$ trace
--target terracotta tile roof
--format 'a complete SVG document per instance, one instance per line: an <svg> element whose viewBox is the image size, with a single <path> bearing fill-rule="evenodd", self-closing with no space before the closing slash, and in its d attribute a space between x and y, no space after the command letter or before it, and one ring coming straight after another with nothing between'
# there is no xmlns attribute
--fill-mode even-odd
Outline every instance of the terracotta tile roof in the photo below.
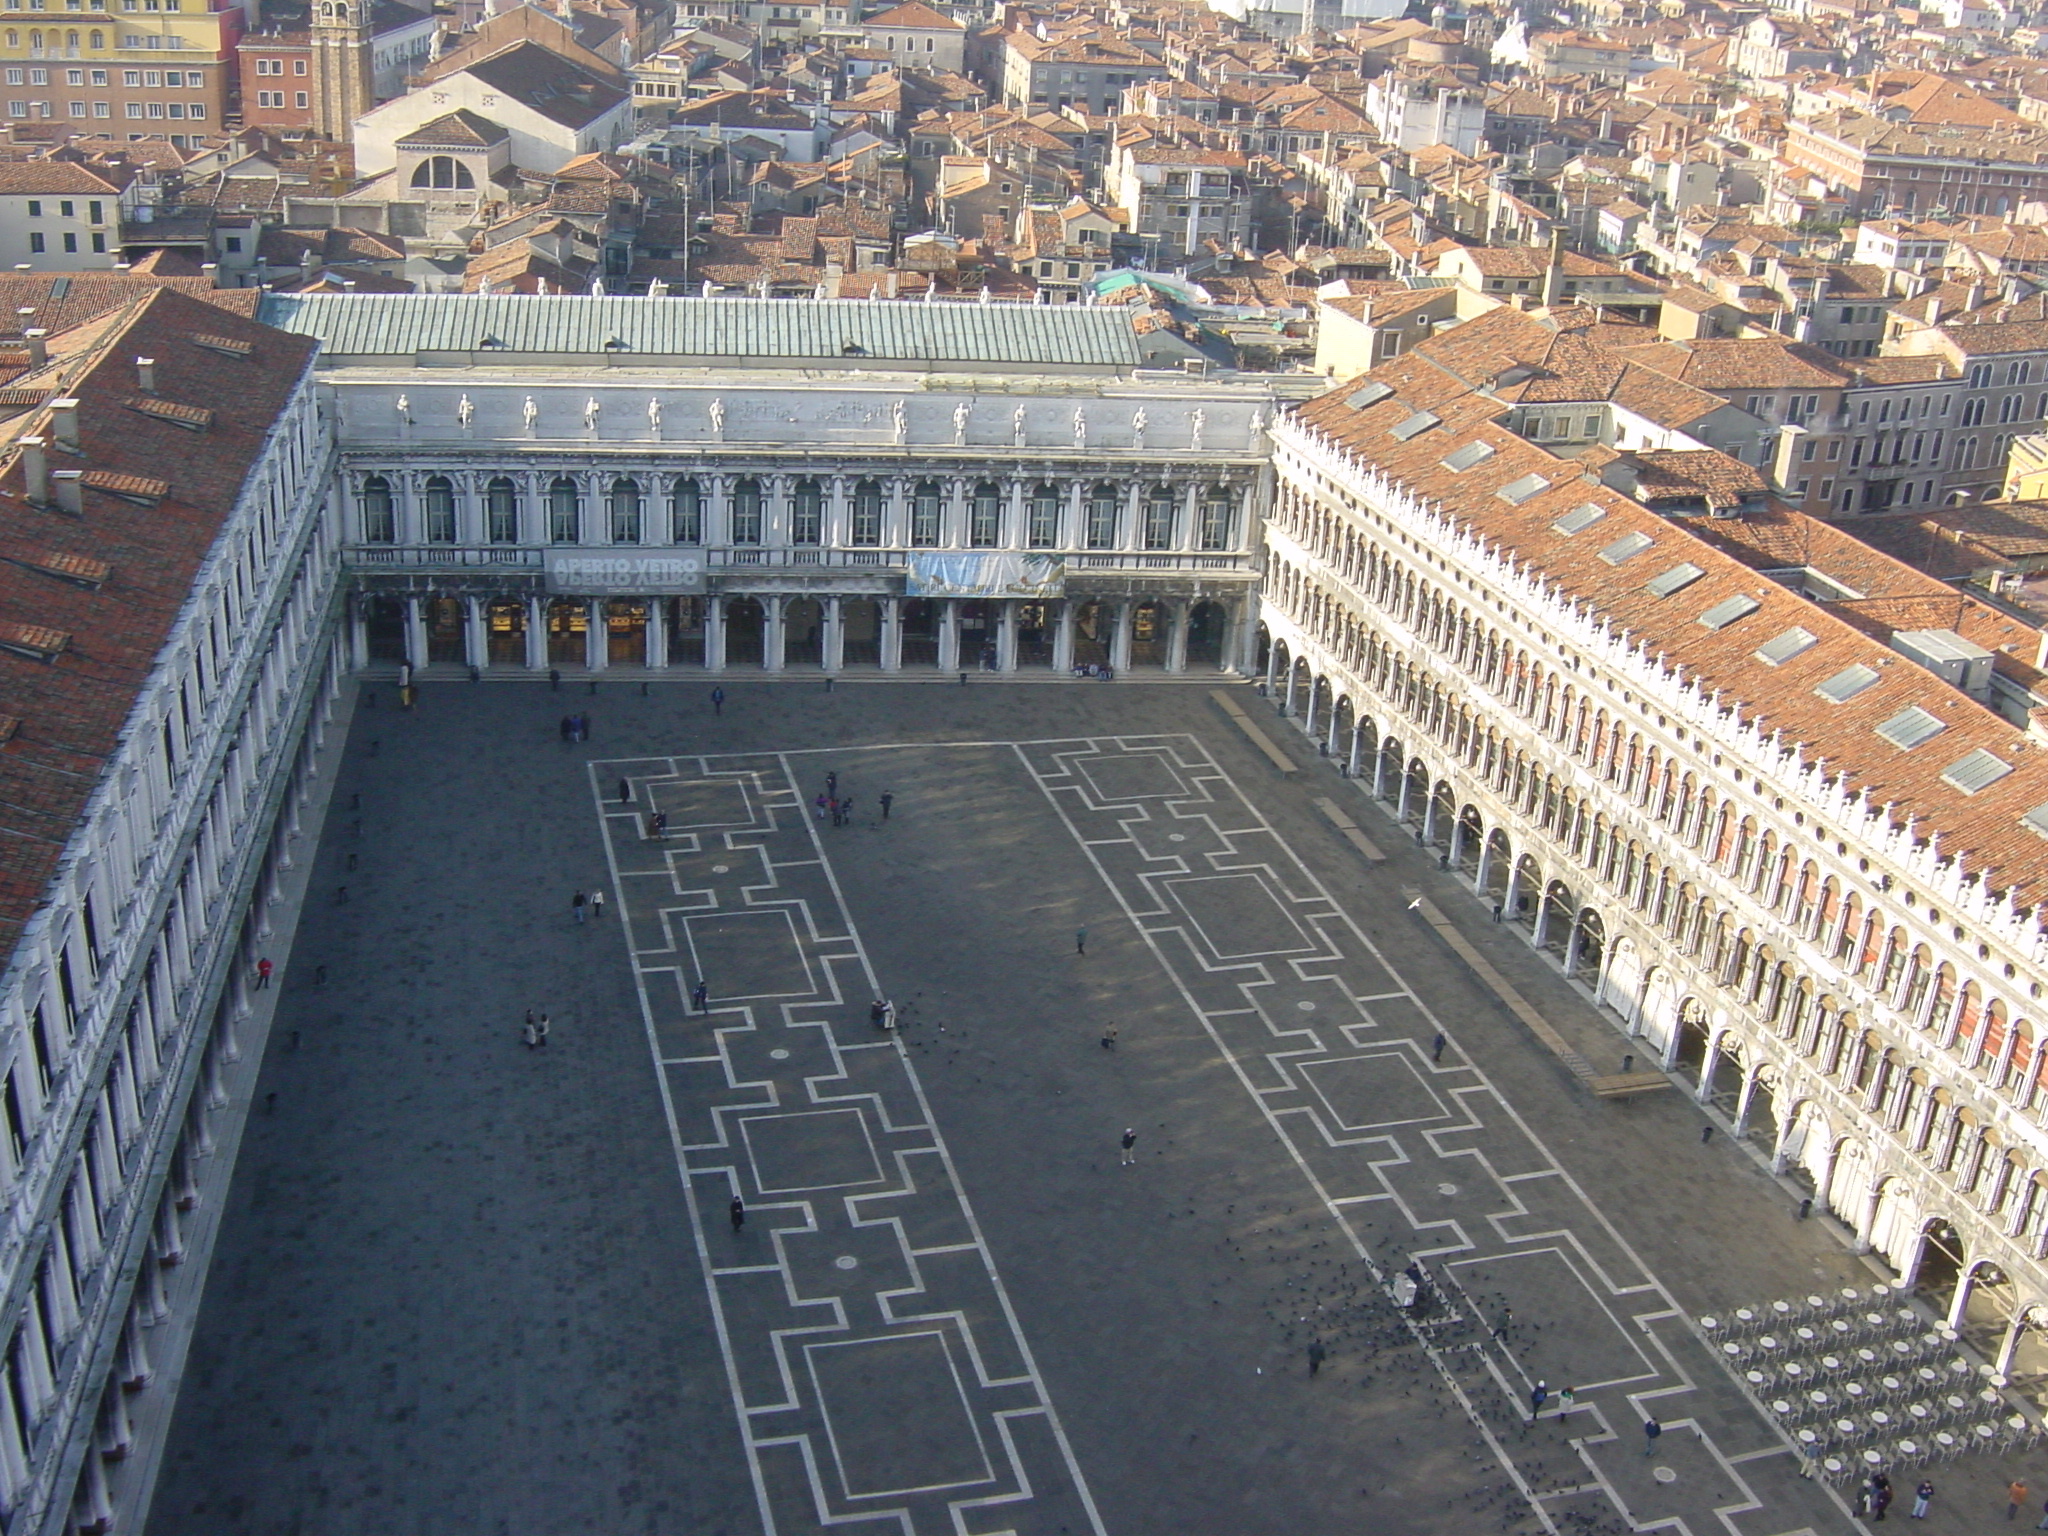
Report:
<svg viewBox="0 0 2048 1536"><path fill-rule="evenodd" d="M1645 654L1681 668L1686 681L1768 737L1774 733L1879 807L1917 817L1916 835L1940 834L1943 854L1961 856L1969 873L1993 869L1992 889L2011 890L2022 909L2048 898L2048 843L2021 819L2048 800L2048 754L2015 725L1891 651L1864 626L1960 624L2000 639L2000 669L2025 669L2031 662L2027 627L1995 613L1988 619L1951 590L1910 589L1908 570L1859 616L1843 605L1817 603L1770 578L1726 547L1730 527L1750 528L1756 520L1665 519L1496 423L1502 404L1476 392L1467 376L1532 351L1526 316L1486 326L1489 315L1432 339L1367 375L1392 387L1388 397L1355 407L1357 379L1295 409L1296 419L1351 455L1361 471L1376 469L1509 561L1525 563L1565 601L1581 603ZM1858 557L1831 542L1856 542L1825 524L1788 524L1785 516L1764 523L1804 550L1829 542L1828 557L1869 581L1876 566L1897 574L1898 564L1865 547ZM1936 742L1908 752L1889 745L1874 729L1910 703L1928 709L1948 727ZM1948 767L1979 747L2015 764L2015 772L1973 796L1961 796L1940 778ZM1813 690L1852 663L1871 667L1879 681L1843 704L1830 703ZM1817 634L1820 643L1775 667L1756 658L1757 647L1795 625ZM1598 537L1566 536L1554 526L1564 514L1589 501L1603 510ZM1701 623L1704 612L1737 595L1755 601L1754 610L1718 629ZM1673 596L1660 596L1647 582L1685 562L1703 573ZM1495 450L1483 463L1457 474L1442 462L1454 449L1476 440ZM1601 551L1631 532L1650 541L1643 553L1619 565L1601 559ZM1421 410L1440 418L1440 424L1399 439L1391 430ZM1535 494L1506 499L1500 491L1532 474L1547 484ZM1494 362L1471 356L1475 339L1490 333ZM1454 367L1444 367L1435 354L1449 342L1462 348ZM2022 633L1998 637L1992 619Z"/></svg>
<svg viewBox="0 0 2048 1536"><path fill-rule="evenodd" d="M165 288L144 288L123 308L52 337L51 383L77 400L82 454L58 465L86 470L90 486L82 519L29 507L18 460L0 472L0 663L0 712L19 723L0 756L0 940L11 946L36 909L200 569L284 405L310 366L314 345ZM212 427L200 434L122 408L135 389L134 357L156 358L155 386L165 401L211 405ZM174 491L151 505L100 492L100 476L129 477ZM250 343L250 356L234 359L188 342L199 330ZM9 441L45 427L42 411L0 427Z"/></svg>

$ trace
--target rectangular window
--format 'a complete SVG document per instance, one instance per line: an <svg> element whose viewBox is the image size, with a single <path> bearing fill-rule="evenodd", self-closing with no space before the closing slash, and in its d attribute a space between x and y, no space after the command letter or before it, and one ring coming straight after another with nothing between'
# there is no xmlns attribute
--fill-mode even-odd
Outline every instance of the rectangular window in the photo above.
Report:
<svg viewBox="0 0 2048 1536"><path fill-rule="evenodd" d="M92 86L103 87L109 85L109 72L104 69L92 69L90 73Z"/></svg>
<svg viewBox="0 0 2048 1536"><path fill-rule="evenodd" d="M1205 551L1221 551L1230 548L1233 503L1232 499L1224 488L1217 486L1203 504L1200 533L1200 547Z"/></svg>
<svg viewBox="0 0 2048 1536"><path fill-rule="evenodd" d="M130 102L125 105L125 116L130 119L141 119L145 116L142 104Z"/></svg>
<svg viewBox="0 0 2048 1536"><path fill-rule="evenodd" d="M294 59L293 64L293 75L302 77L308 74L308 62L303 59Z"/></svg>
<svg viewBox="0 0 2048 1536"><path fill-rule="evenodd" d="M107 249L106 236L103 232L94 232L91 236L91 250L97 254L105 254Z"/></svg>
<svg viewBox="0 0 2048 1536"><path fill-rule="evenodd" d="M207 116L207 109L205 105L196 103L190 105L187 112L188 120L204 120Z"/></svg>
<svg viewBox="0 0 2048 1536"><path fill-rule="evenodd" d="M152 101L146 105L146 116L151 119L161 119L165 116L163 105Z"/></svg>
<svg viewBox="0 0 2048 1536"><path fill-rule="evenodd" d="M940 543L943 504L940 489L934 482L921 482L913 494L911 510L911 544L915 547L935 547Z"/></svg>
<svg viewBox="0 0 2048 1536"><path fill-rule="evenodd" d="M168 105L168 114L171 119L184 119L184 107L182 103L173 102Z"/></svg>
<svg viewBox="0 0 2048 1536"><path fill-rule="evenodd" d="M29 236L29 252L38 254L46 251L45 236L40 232L31 232Z"/></svg>
<svg viewBox="0 0 2048 1536"><path fill-rule="evenodd" d="M76 253L78 249L77 234L68 232L63 235L63 248L66 253Z"/></svg>
<svg viewBox="0 0 2048 1536"><path fill-rule="evenodd" d="M31 68L29 72L29 84L39 86L48 84L48 70L41 68Z"/></svg>
<svg viewBox="0 0 2048 1536"><path fill-rule="evenodd" d="M30 200L27 205L27 217L38 218L42 217L42 205L40 200Z"/></svg>
<svg viewBox="0 0 2048 1536"><path fill-rule="evenodd" d="M24 117L27 112L27 103L23 101L9 101L7 105L8 115L12 117Z"/></svg>
<svg viewBox="0 0 2048 1536"><path fill-rule="evenodd" d="M70 69L66 71L68 84L74 86L81 86L85 84L85 72L81 69Z"/></svg>
<svg viewBox="0 0 2048 1536"><path fill-rule="evenodd" d="M68 115L74 118L85 118L88 114L87 103L74 101L68 104Z"/></svg>
<svg viewBox="0 0 2048 1536"><path fill-rule="evenodd" d="M137 70L124 70L124 86L132 88L139 88L142 84L142 73Z"/></svg>
<svg viewBox="0 0 2048 1536"><path fill-rule="evenodd" d="M25 80L25 74L23 69L18 67L11 67L6 70L6 83L10 85L22 85Z"/></svg>
<svg viewBox="0 0 2048 1536"><path fill-rule="evenodd" d="M111 104L104 102L96 102L93 106L93 114L96 119L106 119L111 117Z"/></svg>
<svg viewBox="0 0 2048 1536"><path fill-rule="evenodd" d="M171 71L164 74L165 84L168 88L180 89L184 88L184 75L182 71ZM195 79L192 83L196 86L199 82Z"/></svg>
<svg viewBox="0 0 2048 1536"><path fill-rule="evenodd" d="M161 86L163 79L161 71L151 70L144 72L144 85L153 88Z"/></svg>

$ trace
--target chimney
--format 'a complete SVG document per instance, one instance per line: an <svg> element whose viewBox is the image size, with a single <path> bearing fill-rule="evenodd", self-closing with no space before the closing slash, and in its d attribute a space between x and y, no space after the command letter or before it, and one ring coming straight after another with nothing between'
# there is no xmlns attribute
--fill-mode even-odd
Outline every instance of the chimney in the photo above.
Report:
<svg viewBox="0 0 2048 1536"><path fill-rule="evenodd" d="M1940 298L1938 292L1928 294L1926 310L1926 324L1931 325L1939 324L1940 314Z"/></svg>
<svg viewBox="0 0 2048 1536"><path fill-rule="evenodd" d="M1556 305L1561 287L1565 231L1560 225L1550 232L1548 261L1542 277L1541 292L1541 303L1547 308Z"/></svg>
<svg viewBox="0 0 2048 1536"><path fill-rule="evenodd" d="M77 454L81 452L78 416L80 401L74 397L66 397L50 402L50 431L56 448L64 453Z"/></svg>
<svg viewBox="0 0 2048 1536"><path fill-rule="evenodd" d="M38 435L21 438L21 462L23 467L26 499L32 504L43 505L49 501L49 473L45 439Z"/></svg>
<svg viewBox="0 0 2048 1536"><path fill-rule="evenodd" d="M48 330L40 328L33 328L24 331L24 337L30 356L30 367L38 370L48 364L47 340Z"/></svg>
<svg viewBox="0 0 2048 1536"><path fill-rule="evenodd" d="M1968 288L1964 307L1968 311L1973 311L1978 308L1984 297L1984 284L1980 279L1972 281Z"/></svg>
<svg viewBox="0 0 2048 1536"><path fill-rule="evenodd" d="M76 516L83 516L83 471L73 470L60 470L52 474L55 504L60 511Z"/></svg>
<svg viewBox="0 0 2048 1536"><path fill-rule="evenodd" d="M155 368L156 360L151 357L138 356L135 360L139 389L146 394L154 394L156 390Z"/></svg>

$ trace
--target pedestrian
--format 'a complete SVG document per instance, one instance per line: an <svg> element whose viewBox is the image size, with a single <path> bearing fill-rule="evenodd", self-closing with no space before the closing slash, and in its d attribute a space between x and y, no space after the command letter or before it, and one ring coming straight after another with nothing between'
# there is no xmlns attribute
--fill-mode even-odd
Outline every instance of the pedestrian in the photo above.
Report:
<svg viewBox="0 0 2048 1536"><path fill-rule="evenodd" d="M547 1044L550 1027L549 1015L542 1013L536 1026L537 1045L544 1048Z"/></svg>
<svg viewBox="0 0 2048 1536"><path fill-rule="evenodd" d="M540 1044L536 1025L530 1015L523 1027L522 1035L525 1044L529 1050Z"/></svg>
<svg viewBox="0 0 2048 1536"><path fill-rule="evenodd" d="M825 777L825 790L828 797L836 796L837 776L836 771L828 771Z"/></svg>
<svg viewBox="0 0 2048 1536"><path fill-rule="evenodd" d="M814 803L816 819L821 821L825 819L828 809L828 797L820 792Z"/></svg>
<svg viewBox="0 0 2048 1536"><path fill-rule="evenodd" d="M708 981L700 978L696 984L691 994L691 1002L694 1009L700 1012L708 1012Z"/></svg>
<svg viewBox="0 0 2048 1536"><path fill-rule="evenodd" d="M602 918L605 902L604 893L600 890L594 890L591 895L590 901L591 915L594 920Z"/></svg>
<svg viewBox="0 0 2048 1536"><path fill-rule="evenodd" d="M1935 1487L1930 1480L1922 1479L1915 1488L1914 1495L1915 1502L1910 1517L1917 1519L1926 1519L1931 1501L1935 1493Z"/></svg>
<svg viewBox="0 0 2048 1536"><path fill-rule="evenodd" d="M898 1010L892 999L885 1004L882 1026L884 1032L892 1032L898 1029Z"/></svg>
<svg viewBox="0 0 2048 1536"><path fill-rule="evenodd" d="M1440 1031L1435 1034L1432 1044L1432 1061L1440 1064L1443 1051L1447 1043L1446 1035Z"/></svg>
<svg viewBox="0 0 2048 1536"><path fill-rule="evenodd" d="M853 808L854 802L852 796L843 798L840 804L841 820L841 825L850 825L853 818Z"/></svg>
<svg viewBox="0 0 2048 1536"><path fill-rule="evenodd" d="M1513 1321L1512 1308L1504 1305L1492 1331L1493 1337L1497 1340L1502 1340L1506 1330Z"/></svg>
<svg viewBox="0 0 2048 1536"><path fill-rule="evenodd" d="M1321 1367L1327 1357L1326 1349L1320 1339L1313 1339L1306 1350L1309 1366L1309 1373L1312 1378L1318 1375Z"/></svg>
<svg viewBox="0 0 2048 1536"><path fill-rule="evenodd" d="M1102 1049L1113 1052L1116 1048L1118 1029L1116 1025L1110 1024L1105 1027L1101 1040Z"/></svg>
<svg viewBox="0 0 2048 1536"><path fill-rule="evenodd" d="M548 674L551 686L551 691L560 691L561 676L559 669L550 667Z"/></svg>
<svg viewBox="0 0 2048 1536"><path fill-rule="evenodd" d="M1531 1391L1532 1420L1539 1417L1542 1409L1549 1396L1547 1384L1540 1378Z"/></svg>
<svg viewBox="0 0 2048 1536"><path fill-rule="evenodd" d="M1129 1166L1135 1164L1134 1146L1137 1136L1135 1129L1127 1127L1120 1140L1121 1154L1121 1165Z"/></svg>
<svg viewBox="0 0 2048 1536"><path fill-rule="evenodd" d="M1714 1127L1710 1124L1702 1126L1700 1139L1702 1146L1710 1142L1714 1132Z"/></svg>
<svg viewBox="0 0 2048 1536"><path fill-rule="evenodd" d="M566 744L572 739L573 725L573 717L566 715L561 718L559 725L559 732L561 740Z"/></svg>
<svg viewBox="0 0 2048 1536"><path fill-rule="evenodd" d="M1887 1477L1882 1473L1874 1475L1871 1502L1872 1517L1874 1521L1883 1521L1886 1517L1886 1513L1894 1496Z"/></svg>
<svg viewBox="0 0 2048 1536"><path fill-rule="evenodd" d="M1503 922L1503 916L1504 904L1500 902L1496 902L1492 908L1492 921L1496 924Z"/></svg>
<svg viewBox="0 0 2048 1536"><path fill-rule="evenodd" d="M1654 1455L1658 1439L1663 1432L1661 1424L1656 1418L1650 1417L1644 1422L1643 1429L1646 1439L1646 1456Z"/></svg>
<svg viewBox="0 0 2048 1536"><path fill-rule="evenodd" d="M831 825L836 828L842 825L842 810L840 802L835 798L830 798L827 803L830 814Z"/></svg>
<svg viewBox="0 0 2048 1536"><path fill-rule="evenodd" d="M736 1193L730 1202L729 1211L732 1230L736 1234L744 1227L746 1211L742 1197Z"/></svg>
<svg viewBox="0 0 2048 1536"><path fill-rule="evenodd" d="M2008 1522L2015 1519L2020 1508L2025 1504L2028 1493L2028 1486L2024 1479L2016 1478L2010 1484L2008 1488L2009 1505L2007 1515Z"/></svg>
<svg viewBox="0 0 2048 1536"><path fill-rule="evenodd" d="M585 921L586 915L587 897L584 891L577 889L572 898L572 913L574 921L580 925Z"/></svg>
<svg viewBox="0 0 2048 1536"><path fill-rule="evenodd" d="M631 803L633 796L630 782L627 778L622 776L619 780L619 803Z"/></svg>
<svg viewBox="0 0 2048 1536"><path fill-rule="evenodd" d="M886 1001L878 997L871 1002L870 1009L870 1016L871 1026L878 1030L883 1027L887 1006Z"/></svg>
<svg viewBox="0 0 2048 1536"><path fill-rule="evenodd" d="M893 794L885 792L879 798L882 814L882 820L887 821L890 817L890 810L893 800Z"/></svg>
<svg viewBox="0 0 2048 1536"><path fill-rule="evenodd" d="M256 990L266 989L269 985L273 970L272 962L267 958L259 958L256 967Z"/></svg>
<svg viewBox="0 0 2048 1536"><path fill-rule="evenodd" d="M2048 1501L2044 1501L2043 1512L2043 1518L2041 1522L2037 1527L2037 1530L2048 1530Z"/></svg>
<svg viewBox="0 0 2048 1536"><path fill-rule="evenodd" d="M1085 946L1087 934L1086 926L1077 927L1075 935L1076 949L1077 954L1085 955Z"/></svg>
<svg viewBox="0 0 2048 1536"><path fill-rule="evenodd" d="M722 716L722 707L726 697L725 692L721 686L715 686L711 693L710 697L714 707L714 716Z"/></svg>
<svg viewBox="0 0 2048 1536"><path fill-rule="evenodd" d="M1568 1386L1558 1393L1559 1408L1558 1412L1560 1417L1567 1415L1572 1409L1575 1404L1575 1389Z"/></svg>
<svg viewBox="0 0 2048 1536"><path fill-rule="evenodd" d="M668 819L666 811L657 811L654 815L651 823L653 835L656 840L662 840L665 836Z"/></svg>

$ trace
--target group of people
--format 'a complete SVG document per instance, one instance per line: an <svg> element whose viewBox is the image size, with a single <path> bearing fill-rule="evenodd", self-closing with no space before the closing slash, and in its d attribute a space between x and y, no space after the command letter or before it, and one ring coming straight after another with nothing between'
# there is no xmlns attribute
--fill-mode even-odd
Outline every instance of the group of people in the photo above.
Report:
<svg viewBox="0 0 2048 1536"><path fill-rule="evenodd" d="M585 742L589 739L590 722L587 714L578 713L562 717L559 727L561 740L565 743Z"/></svg>
<svg viewBox="0 0 2048 1536"><path fill-rule="evenodd" d="M533 1010L529 1009L526 1014L522 1034L525 1045L530 1049L544 1047L547 1043L550 1025L548 1015L544 1012L538 1014Z"/></svg>
<svg viewBox="0 0 2048 1536"><path fill-rule="evenodd" d="M895 1030L897 1026L897 1009L893 1001L877 997L870 1004L870 1022L876 1029L886 1032Z"/></svg>
<svg viewBox="0 0 2048 1536"><path fill-rule="evenodd" d="M828 771L825 776L823 789L813 801L814 814L821 822L829 818L832 826L841 827L852 824L854 800L851 795L841 797L838 793L838 777L836 771ZM882 820L887 821L890 817L893 795L885 792L878 797Z"/></svg>
<svg viewBox="0 0 2048 1536"><path fill-rule="evenodd" d="M1074 677L1109 681L1113 681L1115 675L1113 667L1105 663L1084 662L1075 664L1072 670Z"/></svg>
<svg viewBox="0 0 2048 1536"><path fill-rule="evenodd" d="M605 902L604 894L601 889L586 893L578 888L572 897L571 905L573 920L581 925L588 917L602 919Z"/></svg>

